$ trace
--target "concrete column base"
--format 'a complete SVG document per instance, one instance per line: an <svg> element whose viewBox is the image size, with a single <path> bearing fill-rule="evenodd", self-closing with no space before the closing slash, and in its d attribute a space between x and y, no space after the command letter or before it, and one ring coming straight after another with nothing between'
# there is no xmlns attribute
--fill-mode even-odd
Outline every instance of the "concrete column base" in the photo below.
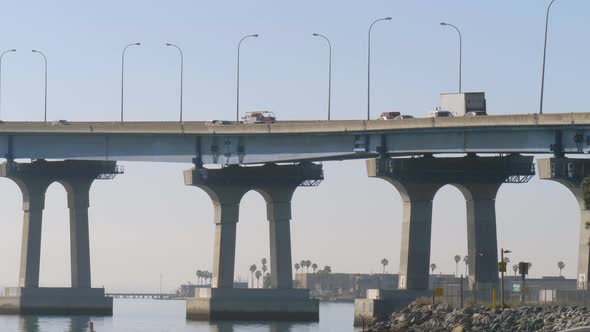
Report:
<svg viewBox="0 0 590 332"><path fill-rule="evenodd" d="M354 306L354 326L367 326L375 319L383 320L388 318L392 313L401 309L417 299L421 297L432 297L432 290L382 290L372 289L367 291L367 297L364 299L355 299Z"/></svg>
<svg viewBox="0 0 590 332"><path fill-rule="evenodd" d="M221 320L251 320L304 321L319 321L319 301L315 299L310 299L309 290L305 289L260 289L209 288L201 290L192 298L186 300L186 318L192 320L216 321Z"/></svg>
<svg viewBox="0 0 590 332"><path fill-rule="evenodd" d="M76 315L80 314L89 315L101 315L110 316L113 312L113 299L105 296L104 288L6 288L4 296L0 296L0 314L25 314L48 315Z"/></svg>

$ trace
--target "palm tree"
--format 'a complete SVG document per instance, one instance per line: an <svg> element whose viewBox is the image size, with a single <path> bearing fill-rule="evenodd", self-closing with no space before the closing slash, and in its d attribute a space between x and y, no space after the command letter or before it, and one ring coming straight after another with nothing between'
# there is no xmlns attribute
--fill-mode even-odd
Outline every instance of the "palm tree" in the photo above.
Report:
<svg viewBox="0 0 590 332"><path fill-rule="evenodd" d="M262 275L262 272L259 270L258 269L255 273L255 276L257 280L257 288L259 288L259 281L261 280L259 280Z"/></svg>
<svg viewBox="0 0 590 332"><path fill-rule="evenodd" d="M431 263L433 264L430 264L430 268L431 268L433 275L435 270L437 267L437 265L435 263Z"/></svg>
<svg viewBox="0 0 590 332"><path fill-rule="evenodd" d="M197 270L196 275L198 279L198 285L202 284L201 283L202 272L201 270Z"/></svg>
<svg viewBox="0 0 590 332"><path fill-rule="evenodd" d="M252 264L249 269L249 270L251 274L251 287L254 288L254 274L257 268L258 267L254 264Z"/></svg>
<svg viewBox="0 0 590 332"><path fill-rule="evenodd" d="M455 255L454 258L454 260L456 264L456 272L455 277L457 277L458 273L458 263L460 262L461 258L461 256L459 255Z"/></svg>
<svg viewBox="0 0 590 332"><path fill-rule="evenodd" d="M306 266L306 260L301 260L300 263L300 265L302 269L302 274L303 272L303 268L307 267Z"/></svg>
<svg viewBox="0 0 590 332"><path fill-rule="evenodd" d="M263 265L262 268L261 267L264 276L266 275L267 267L267 265Z"/></svg>
<svg viewBox="0 0 590 332"><path fill-rule="evenodd" d="M561 278L562 274L562 271L565 267L565 263L563 261L559 261L557 264L559 271L559 275Z"/></svg>
<svg viewBox="0 0 590 332"><path fill-rule="evenodd" d="M316 271L318 267L319 266L315 263L313 263L311 267L312 267L313 272L316 273Z"/></svg>
<svg viewBox="0 0 590 332"><path fill-rule="evenodd" d="M296 271L295 278L295 288L299 287L297 278L297 274L300 267L301 269L301 265L299 263L295 263L294 267Z"/></svg>
<svg viewBox="0 0 590 332"><path fill-rule="evenodd" d="M324 271L326 273L331 273L332 271L331 267L329 266L324 266L323 272Z"/></svg>
<svg viewBox="0 0 590 332"><path fill-rule="evenodd" d="M307 273L309 273L309 268L311 267L312 263L310 260L306 260L305 265L306 263Z"/></svg>
<svg viewBox="0 0 590 332"><path fill-rule="evenodd" d="M267 263L267 259L266 258L262 258L261 261L262 265L266 265Z"/></svg>
<svg viewBox="0 0 590 332"><path fill-rule="evenodd" d="M262 278L263 278L263 288L271 288L271 275L270 273L266 273Z"/></svg>
<svg viewBox="0 0 590 332"><path fill-rule="evenodd" d="M385 258L384 257L381 261L381 265L383 265L383 274L385 274L385 267L388 265L389 261Z"/></svg>
<svg viewBox="0 0 590 332"><path fill-rule="evenodd" d="M519 268L518 265L516 265L516 264L512 266L513 272L514 270L514 274L516 277Z"/></svg>
<svg viewBox="0 0 590 332"><path fill-rule="evenodd" d="M468 276L468 256L466 256L468 255L464 256L463 261L465 265L465 275Z"/></svg>

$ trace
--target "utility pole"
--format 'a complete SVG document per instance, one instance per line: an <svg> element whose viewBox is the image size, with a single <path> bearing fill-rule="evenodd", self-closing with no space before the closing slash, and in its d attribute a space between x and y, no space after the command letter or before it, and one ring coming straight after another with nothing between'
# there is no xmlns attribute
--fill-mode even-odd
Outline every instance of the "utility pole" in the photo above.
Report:
<svg viewBox="0 0 590 332"><path fill-rule="evenodd" d="M528 274L528 270L529 264L526 262L519 262L519 272L521 275L521 279L522 283L521 288L521 304L524 305L525 303L525 275Z"/></svg>
<svg viewBox="0 0 590 332"><path fill-rule="evenodd" d="M159 298L162 299L162 280L163 276L161 273L159 276Z"/></svg>
<svg viewBox="0 0 590 332"><path fill-rule="evenodd" d="M509 250L505 250L501 247L501 260L499 264L499 269L501 273L501 288L500 292L501 292L500 296L501 300L501 308L503 311L505 306L504 299L504 275L506 271L506 267L507 265L505 261L504 260L504 253L511 253L511 251Z"/></svg>

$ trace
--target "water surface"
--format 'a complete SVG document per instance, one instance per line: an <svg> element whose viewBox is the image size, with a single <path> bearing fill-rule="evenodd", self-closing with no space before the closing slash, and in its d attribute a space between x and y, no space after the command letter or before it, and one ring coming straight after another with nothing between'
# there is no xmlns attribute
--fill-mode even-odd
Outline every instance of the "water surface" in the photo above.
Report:
<svg viewBox="0 0 590 332"><path fill-rule="evenodd" d="M99 332L166 332L170 331L187 332L317 332L352 332L356 330L352 327L354 307L352 303L320 303L320 323L254 322L225 322L215 323L187 321L185 317L185 301L137 300L114 299L114 312L112 317L74 316L0 316L0 332L6 332L87 332L89 320L94 323L94 331Z"/></svg>

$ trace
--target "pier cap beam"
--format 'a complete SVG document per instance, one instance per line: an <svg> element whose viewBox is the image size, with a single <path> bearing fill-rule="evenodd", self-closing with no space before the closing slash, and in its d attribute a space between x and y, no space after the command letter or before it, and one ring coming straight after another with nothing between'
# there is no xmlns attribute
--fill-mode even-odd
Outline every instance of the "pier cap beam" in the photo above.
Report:
<svg viewBox="0 0 590 332"><path fill-rule="evenodd" d="M322 165L304 162L304 163L286 165L268 164L261 166L230 166L217 169L200 168L196 167L189 170L184 171L185 185L202 186L213 186L217 187L230 186L241 186L248 187L252 189L260 187L286 185L309 186L316 186L324 179Z"/></svg>

